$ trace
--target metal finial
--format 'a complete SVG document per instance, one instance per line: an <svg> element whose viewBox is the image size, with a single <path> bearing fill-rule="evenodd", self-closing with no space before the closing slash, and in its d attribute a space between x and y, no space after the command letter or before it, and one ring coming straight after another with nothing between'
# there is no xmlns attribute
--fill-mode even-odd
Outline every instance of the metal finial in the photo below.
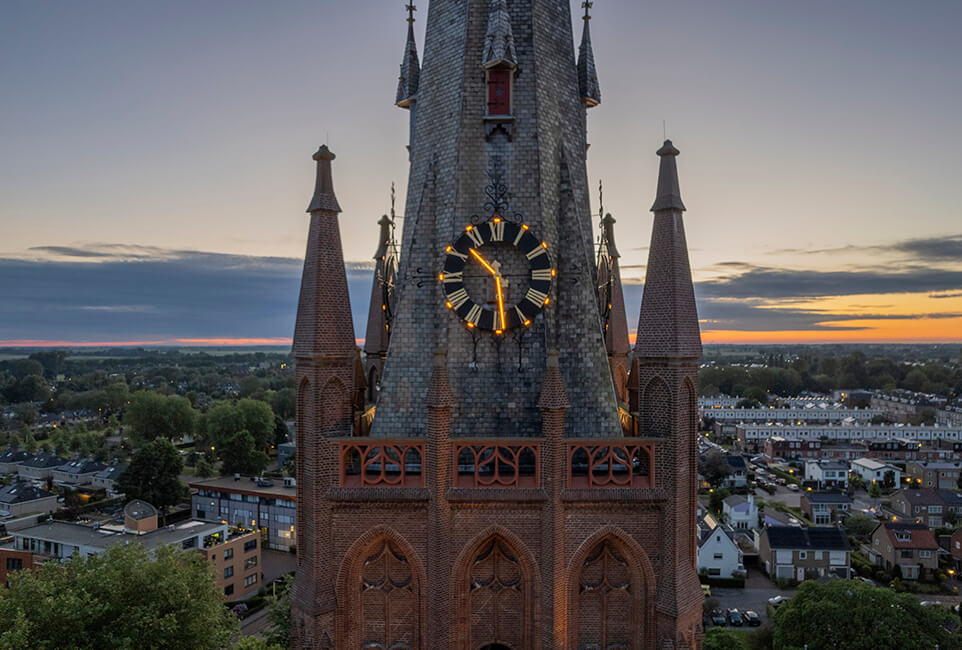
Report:
<svg viewBox="0 0 962 650"><path fill-rule="evenodd" d="M391 187L391 213L390 211L392 223L395 219L395 209L396 195L395 184L392 180Z"/></svg>
<svg viewBox="0 0 962 650"><path fill-rule="evenodd" d="M413 3L404 5L406 9L409 13L409 16L406 21L411 23L415 22L414 13L417 9Z"/></svg>
<svg viewBox="0 0 962 650"><path fill-rule="evenodd" d="M585 9L585 13L583 19L587 21L591 19L590 10L593 6L593 2L589 0L585 0L581 6Z"/></svg>
<svg viewBox="0 0 962 650"><path fill-rule="evenodd" d="M603 218L605 213L603 206L603 181L599 178L599 217Z"/></svg>

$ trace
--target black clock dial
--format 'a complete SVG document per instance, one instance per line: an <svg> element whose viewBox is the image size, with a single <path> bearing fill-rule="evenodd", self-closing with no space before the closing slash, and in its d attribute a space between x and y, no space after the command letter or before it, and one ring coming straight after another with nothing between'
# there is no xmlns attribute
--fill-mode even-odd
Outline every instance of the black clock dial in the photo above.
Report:
<svg viewBox="0 0 962 650"><path fill-rule="evenodd" d="M532 233L527 225L508 221L498 215L485 223L467 227L462 235L446 248L443 269L439 276L444 289L446 306L462 319L468 328L491 331L499 335L511 329L530 326L535 318L550 302L549 294L556 271L553 267L547 245Z"/></svg>

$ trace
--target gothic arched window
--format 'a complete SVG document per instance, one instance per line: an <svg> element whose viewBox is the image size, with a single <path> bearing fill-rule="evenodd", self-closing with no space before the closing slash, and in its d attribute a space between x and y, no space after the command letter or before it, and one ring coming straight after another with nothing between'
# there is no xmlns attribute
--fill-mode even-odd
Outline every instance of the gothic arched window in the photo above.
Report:
<svg viewBox="0 0 962 650"><path fill-rule="evenodd" d="M420 647L419 631L420 619L420 592L417 579L408 559L390 540L381 539L372 546L370 554L366 556L361 567L357 588L360 592L360 620L352 623L360 630L361 648L375 650L408 650Z"/></svg>
<svg viewBox="0 0 962 650"><path fill-rule="evenodd" d="M598 543L584 560L578 579L577 608L577 623L578 627L577 650L631 650L636 647L631 640L641 638L636 627L641 623L636 604L642 595L634 592L639 588L636 577L632 575L632 569L620 548L609 538Z"/></svg>
<svg viewBox="0 0 962 650"><path fill-rule="evenodd" d="M528 596L522 567L516 554L499 538L495 537L481 546L469 568L469 596L471 639L475 646L483 642L503 644L508 647L517 648L523 647L525 626L529 623L525 620L525 613L528 609Z"/></svg>

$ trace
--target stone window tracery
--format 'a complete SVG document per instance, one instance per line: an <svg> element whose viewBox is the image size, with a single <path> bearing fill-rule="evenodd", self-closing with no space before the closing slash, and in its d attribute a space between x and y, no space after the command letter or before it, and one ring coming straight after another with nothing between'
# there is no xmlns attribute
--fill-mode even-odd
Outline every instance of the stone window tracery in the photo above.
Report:
<svg viewBox="0 0 962 650"><path fill-rule="evenodd" d="M419 585L408 559L390 540L382 539L373 546L373 552L365 558L360 571L358 588L360 592L360 619L357 623L361 631L361 648L368 650L409 650L419 647Z"/></svg>
<svg viewBox="0 0 962 650"><path fill-rule="evenodd" d="M596 546L583 562L578 584L578 650L631 650L633 625L636 617L631 568L621 551L609 539L605 539Z"/></svg>

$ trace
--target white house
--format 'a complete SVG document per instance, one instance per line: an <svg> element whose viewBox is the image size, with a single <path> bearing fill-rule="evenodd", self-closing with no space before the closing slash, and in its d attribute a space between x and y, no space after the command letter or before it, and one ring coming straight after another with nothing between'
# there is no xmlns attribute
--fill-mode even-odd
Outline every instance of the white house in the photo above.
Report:
<svg viewBox="0 0 962 650"><path fill-rule="evenodd" d="M812 481L816 482L819 488L833 487L845 489L848 485L848 468L846 464L838 461L814 460L808 460L805 466L805 477L807 481Z"/></svg>
<svg viewBox="0 0 962 650"><path fill-rule="evenodd" d="M743 556L734 539L734 532L731 527L717 522L711 515L706 515L699 523L699 542L697 554L697 571L713 578L732 578L745 575Z"/></svg>
<svg viewBox="0 0 962 650"><path fill-rule="evenodd" d="M883 483L886 473L893 472L894 485L898 487L901 483L901 472L897 467L868 458L861 458L852 461L851 470L855 474L859 475L865 484L869 485L874 482Z"/></svg>
<svg viewBox="0 0 962 650"><path fill-rule="evenodd" d="M754 503L754 496L732 495L723 500L723 518L726 523L736 530L749 530L757 527L759 522L758 515L758 508Z"/></svg>

